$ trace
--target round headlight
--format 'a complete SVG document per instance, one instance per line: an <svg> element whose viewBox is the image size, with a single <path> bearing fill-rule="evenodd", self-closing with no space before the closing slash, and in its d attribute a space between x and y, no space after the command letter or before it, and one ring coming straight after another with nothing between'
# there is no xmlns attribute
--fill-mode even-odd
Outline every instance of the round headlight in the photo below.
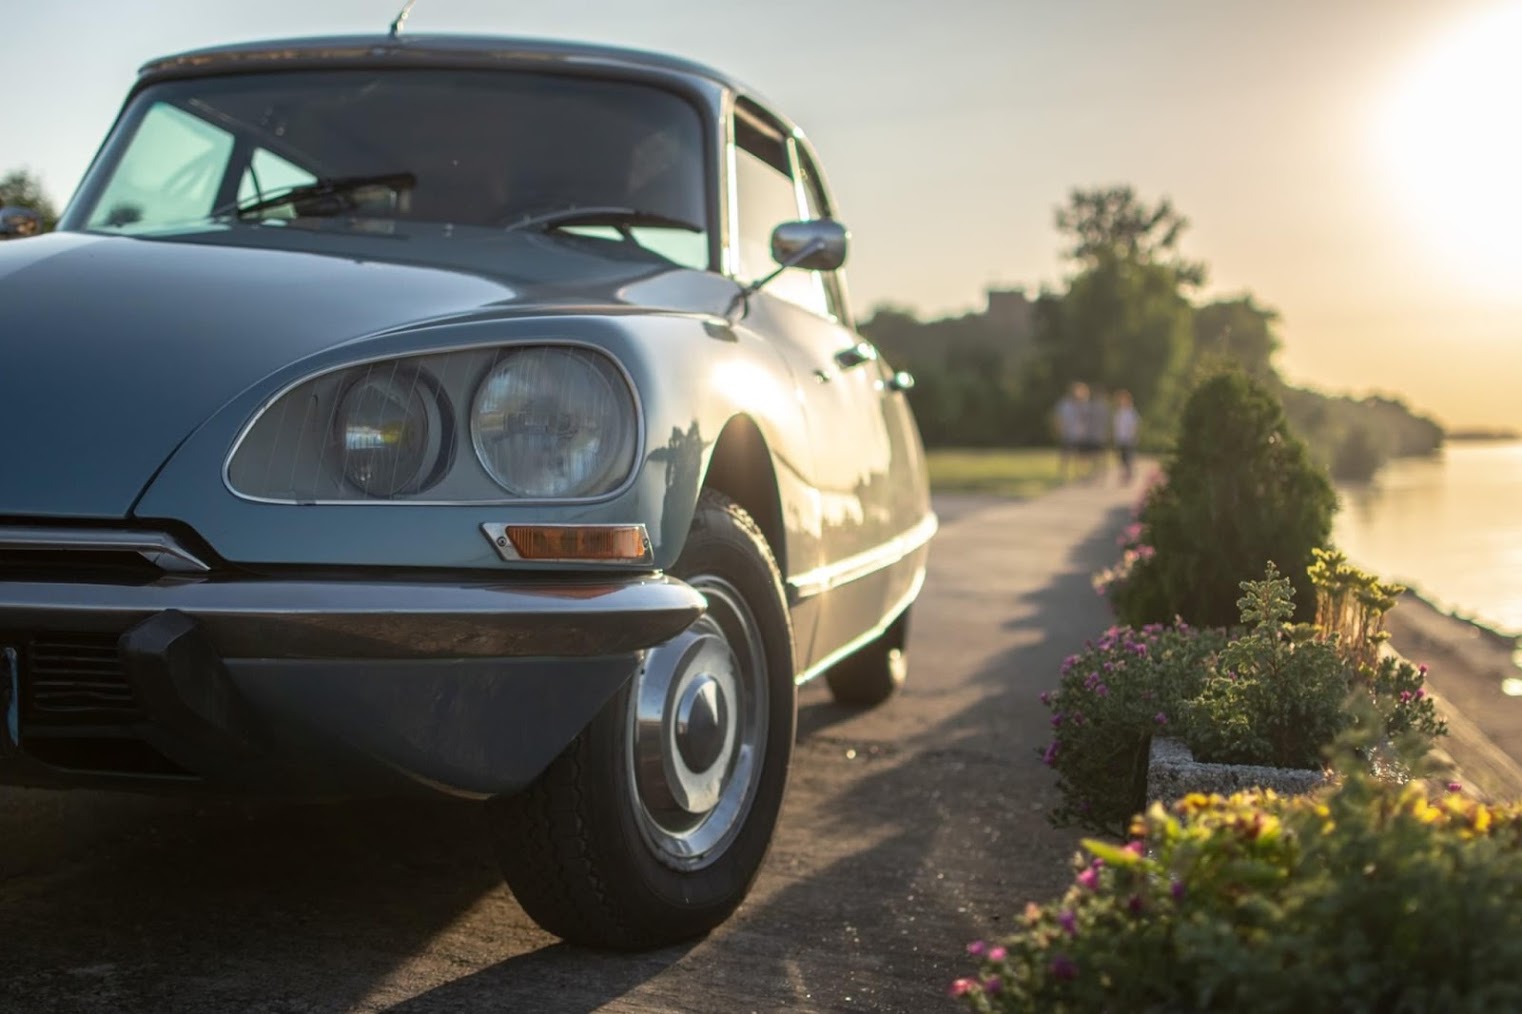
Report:
<svg viewBox="0 0 1522 1014"><path fill-rule="evenodd" d="M418 371L384 364L362 369L344 392L335 411L333 436L344 477L361 491L373 497L388 498L416 492L436 478L448 455L450 440L446 411L434 386Z"/></svg>
<svg viewBox="0 0 1522 1014"><path fill-rule="evenodd" d="M628 476L634 464L636 417L631 394L621 374L606 357L571 348L535 347L506 352L488 371L475 396L471 420L472 440L478 459L489 476L510 493L521 497L568 498L593 496L613 490Z"/></svg>

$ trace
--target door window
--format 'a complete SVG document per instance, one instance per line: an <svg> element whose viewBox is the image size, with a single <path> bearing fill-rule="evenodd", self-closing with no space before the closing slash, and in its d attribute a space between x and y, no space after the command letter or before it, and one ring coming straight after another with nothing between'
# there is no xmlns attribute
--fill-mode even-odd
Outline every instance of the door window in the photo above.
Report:
<svg viewBox="0 0 1522 1014"><path fill-rule="evenodd" d="M787 139L781 128L743 105L737 106L735 118L735 173L737 212L738 277L744 282L751 282L771 272L777 266L771 255L771 234L777 225L806 217L792 173ZM790 268L768 284L765 291L824 316L831 315L823 287L817 273Z"/></svg>

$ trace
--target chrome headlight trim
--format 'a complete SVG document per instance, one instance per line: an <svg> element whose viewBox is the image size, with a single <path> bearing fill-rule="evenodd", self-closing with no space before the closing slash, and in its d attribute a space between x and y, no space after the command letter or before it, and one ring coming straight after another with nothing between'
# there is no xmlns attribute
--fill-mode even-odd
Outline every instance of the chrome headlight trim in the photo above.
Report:
<svg viewBox="0 0 1522 1014"><path fill-rule="evenodd" d="M240 428L223 461L221 472L223 486L231 495L248 502L277 505L300 506L538 506L583 505L610 501L626 493L634 484L641 470L646 442L646 415L640 391L624 363L604 346L585 340L549 337L503 340L484 340L452 344L412 352L381 354L348 361L304 375L286 384L261 403ZM232 463L249 435L266 414L286 396L301 386L335 374L383 362L402 362L453 353L498 349L503 350L535 347L560 347L583 350L606 359L626 385L633 406L635 455L629 473L619 485L605 493L584 497L537 498L507 496L476 499L352 499L268 497L241 491L234 485L230 474ZM455 411L456 419L468 419L468 415Z"/></svg>

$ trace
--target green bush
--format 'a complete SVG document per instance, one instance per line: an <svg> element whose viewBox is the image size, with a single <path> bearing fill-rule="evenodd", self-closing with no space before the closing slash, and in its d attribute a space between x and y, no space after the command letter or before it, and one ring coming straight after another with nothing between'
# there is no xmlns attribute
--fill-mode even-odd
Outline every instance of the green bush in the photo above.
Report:
<svg viewBox="0 0 1522 1014"><path fill-rule="evenodd" d="M1075 825L1103 833L1121 834L1131 816L1145 805L1148 757L1154 733L1175 731L1182 702L1197 695L1210 669L1210 658L1227 643L1225 633L1152 625L1142 629L1112 628L1063 663L1059 688L1040 696L1052 712L1053 738L1042 759L1056 771L1063 801L1050 816L1058 826Z"/></svg>
<svg viewBox="0 0 1522 1014"><path fill-rule="evenodd" d="M1356 773L1322 796L1286 799L1267 793L1185 798L1168 811L1158 804L1132 825L1134 840L1123 847L1090 840L1075 862L1076 882L1057 902L1029 905L1014 934L994 944L974 941L967 950L977 961L976 975L956 980L949 991L974 1010L1047 1012L1228 1010L1245 1014L1424 1011L1473 1012L1522 1009L1522 806L1488 807L1454 793L1431 801L1416 784L1399 787Z"/></svg>
<svg viewBox="0 0 1522 1014"><path fill-rule="evenodd" d="M1311 629L1294 629L1287 623L1293 612L1293 589L1270 562L1265 580L1241 583L1245 595L1237 603L1249 632L1228 644L1216 658L1198 696L1185 703L1185 740L1199 761L1301 768L1320 767L1323 751L1351 719L1344 707L1350 690L1350 661L1340 653L1336 639L1314 639Z"/></svg>
<svg viewBox="0 0 1522 1014"><path fill-rule="evenodd" d="M1303 443L1289 431L1279 402L1269 390L1240 373L1228 372L1209 377L1192 392L1184 409L1177 446L1166 465L1164 480L1151 490L1140 514L1143 530L1138 541L1152 548L1110 592L1120 622L1134 626L1180 618L1196 626L1223 627L1234 622L1238 583L1244 575L1261 573L1270 559L1292 575L1304 620L1310 620L1313 598L1307 573L1314 549L1326 544L1337 500L1324 471L1312 461Z"/></svg>

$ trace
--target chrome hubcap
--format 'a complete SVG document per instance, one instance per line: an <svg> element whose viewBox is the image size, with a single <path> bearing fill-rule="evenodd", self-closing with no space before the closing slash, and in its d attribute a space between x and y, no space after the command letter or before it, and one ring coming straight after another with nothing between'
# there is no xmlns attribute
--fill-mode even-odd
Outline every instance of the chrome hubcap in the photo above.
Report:
<svg viewBox="0 0 1522 1014"><path fill-rule="evenodd" d="M639 830L658 860L683 871L704 868L723 854L747 816L761 772L768 717L764 657L755 619L735 588L718 577L702 576L689 581L708 599L708 611L686 632L647 652L631 696L629 714L630 778Z"/></svg>

